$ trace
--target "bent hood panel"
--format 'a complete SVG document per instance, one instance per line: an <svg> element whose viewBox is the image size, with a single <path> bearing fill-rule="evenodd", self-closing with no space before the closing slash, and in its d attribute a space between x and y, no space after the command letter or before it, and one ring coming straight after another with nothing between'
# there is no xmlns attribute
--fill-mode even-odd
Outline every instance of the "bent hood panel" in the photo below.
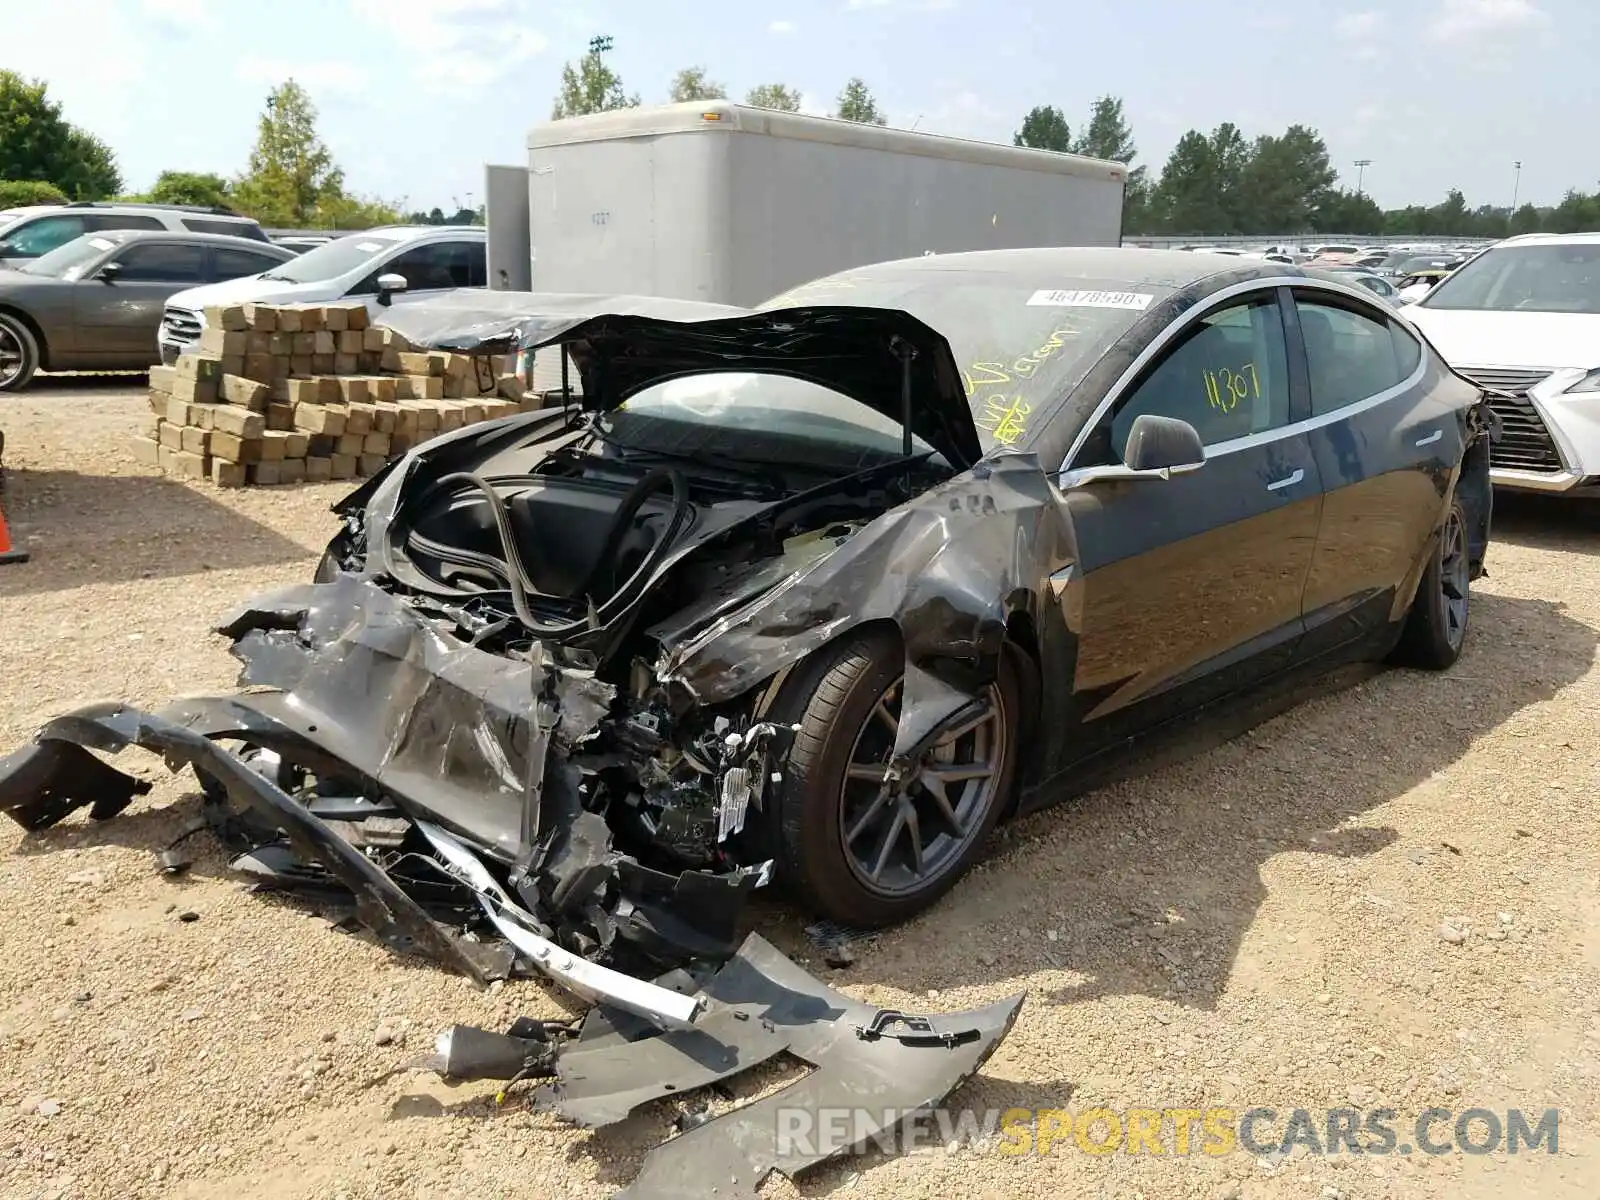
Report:
<svg viewBox="0 0 1600 1200"><path fill-rule="evenodd" d="M902 348L911 351L912 430L961 468L982 457L982 448L954 355L945 337L905 311L853 306L791 308L759 312L662 298L488 293L489 299L396 308L380 321L420 347L490 355L572 342L588 406L612 409L643 389L681 375L742 371L790 375L847 395L898 423L902 412Z"/></svg>

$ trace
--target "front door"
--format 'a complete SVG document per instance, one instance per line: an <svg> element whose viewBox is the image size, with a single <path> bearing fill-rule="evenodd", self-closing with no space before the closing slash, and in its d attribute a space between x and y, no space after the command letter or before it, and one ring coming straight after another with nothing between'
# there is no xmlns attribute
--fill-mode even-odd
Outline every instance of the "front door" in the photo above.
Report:
<svg viewBox="0 0 1600 1200"><path fill-rule="evenodd" d="M1185 330L1104 416L1070 467L1119 462L1133 419L1146 413L1182 418L1199 431L1208 455L1202 468L1166 479L1104 480L1068 488L1065 501L1079 557L1055 588L1067 627L1076 633L1077 648L1073 682L1074 758L1081 758L1231 692L1235 692L1293 664L1302 633L1301 600L1317 537L1321 482L1309 439L1287 429L1300 415L1304 397L1291 393L1282 302L1276 289L1249 293L1187 320Z"/></svg>
<svg viewBox="0 0 1600 1200"><path fill-rule="evenodd" d="M120 268L114 279L86 278L75 284L74 310L79 358L111 366L141 367L150 365L157 355L156 339L167 298L205 282L205 245L141 240L126 245L112 259Z"/></svg>
<svg viewBox="0 0 1600 1200"><path fill-rule="evenodd" d="M393 303L404 304L421 302L457 288L482 288L487 286L487 249L484 241L463 239L437 241L404 250L374 269L347 293L353 299L362 299L373 317L381 316L383 309L378 303L377 278L389 274L400 275L407 280L407 289L391 296Z"/></svg>

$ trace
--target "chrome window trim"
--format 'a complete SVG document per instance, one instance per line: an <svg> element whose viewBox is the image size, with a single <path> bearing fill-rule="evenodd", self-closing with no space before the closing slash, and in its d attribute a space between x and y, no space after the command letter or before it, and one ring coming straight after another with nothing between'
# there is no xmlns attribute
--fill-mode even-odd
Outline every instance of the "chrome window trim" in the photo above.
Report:
<svg viewBox="0 0 1600 1200"><path fill-rule="evenodd" d="M1074 439L1058 472L1062 487L1070 486L1071 463L1100 422L1122 397L1136 377L1180 335L1220 307L1225 307L1241 296L1258 291L1272 294L1284 287L1306 289L1357 300L1387 320L1399 318L1402 328L1417 341L1422 352L1417 366L1405 380L1384 391L1327 413L1206 447L1207 460L1310 431L1357 414L1393 398L1418 384L1427 371L1429 343L1402 316L1390 311L1367 289L1304 276L1249 280L1221 289L1162 330L1113 383Z"/></svg>

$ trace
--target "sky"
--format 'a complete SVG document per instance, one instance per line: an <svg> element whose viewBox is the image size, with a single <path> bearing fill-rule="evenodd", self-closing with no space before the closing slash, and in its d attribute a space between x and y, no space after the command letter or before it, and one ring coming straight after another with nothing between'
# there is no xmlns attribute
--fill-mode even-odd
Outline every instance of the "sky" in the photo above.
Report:
<svg viewBox="0 0 1600 1200"><path fill-rule="evenodd" d="M719 0L271 0L2 0L0 66L45 80L72 120L111 144L130 190L147 189L163 168L236 174L243 171L268 89L291 76L306 87L319 109L319 127L354 192L418 208L481 204L484 163L525 163L527 129L549 118L563 62L579 57L595 33L614 38L610 61L629 91L661 103L677 69L699 63L736 98L757 83L782 82L801 90L806 110L825 114L848 77L865 78L893 126L1006 142L1031 106L1054 103L1076 129L1101 93L1122 96L1140 157L1155 173L1182 132L1232 120L1250 137L1301 122L1321 132L1345 187L1356 185L1355 159L1368 159L1363 188L1384 207L1437 202L1457 186L1471 204L1556 203L1569 187L1600 190L1600 23L1592 0L1131 0L1110 4L1076 0Z"/></svg>

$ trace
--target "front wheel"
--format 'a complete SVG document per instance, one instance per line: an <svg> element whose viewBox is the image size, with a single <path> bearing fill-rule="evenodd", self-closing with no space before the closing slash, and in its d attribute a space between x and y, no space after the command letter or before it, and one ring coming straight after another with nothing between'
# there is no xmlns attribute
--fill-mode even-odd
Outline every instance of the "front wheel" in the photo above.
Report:
<svg viewBox="0 0 1600 1200"><path fill-rule="evenodd" d="M32 332L24 322L11 314L0 313L0 392L19 391L27 386L40 365L39 346Z"/></svg>
<svg viewBox="0 0 1600 1200"><path fill-rule="evenodd" d="M980 711L948 728L897 788L883 785L884 768L892 757L903 692L903 652L892 631L872 631L847 639L818 655L792 679L778 701L776 717L799 725L772 811L779 875L807 908L840 924L876 928L899 922L929 907L955 884L979 853L1005 806L1014 774L1020 718L1018 677L1007 655Z"/></svg>
<svg viewBox="0 0 1600 1200"><path fill-rule="evenodd" d="M1465 517L1460 502L1453 499L1432 556L1420 582L1393 658L1398 664L1440 671L1453 665L1462 653L1468 624L1470 592L1470 561Z"/></svg>

